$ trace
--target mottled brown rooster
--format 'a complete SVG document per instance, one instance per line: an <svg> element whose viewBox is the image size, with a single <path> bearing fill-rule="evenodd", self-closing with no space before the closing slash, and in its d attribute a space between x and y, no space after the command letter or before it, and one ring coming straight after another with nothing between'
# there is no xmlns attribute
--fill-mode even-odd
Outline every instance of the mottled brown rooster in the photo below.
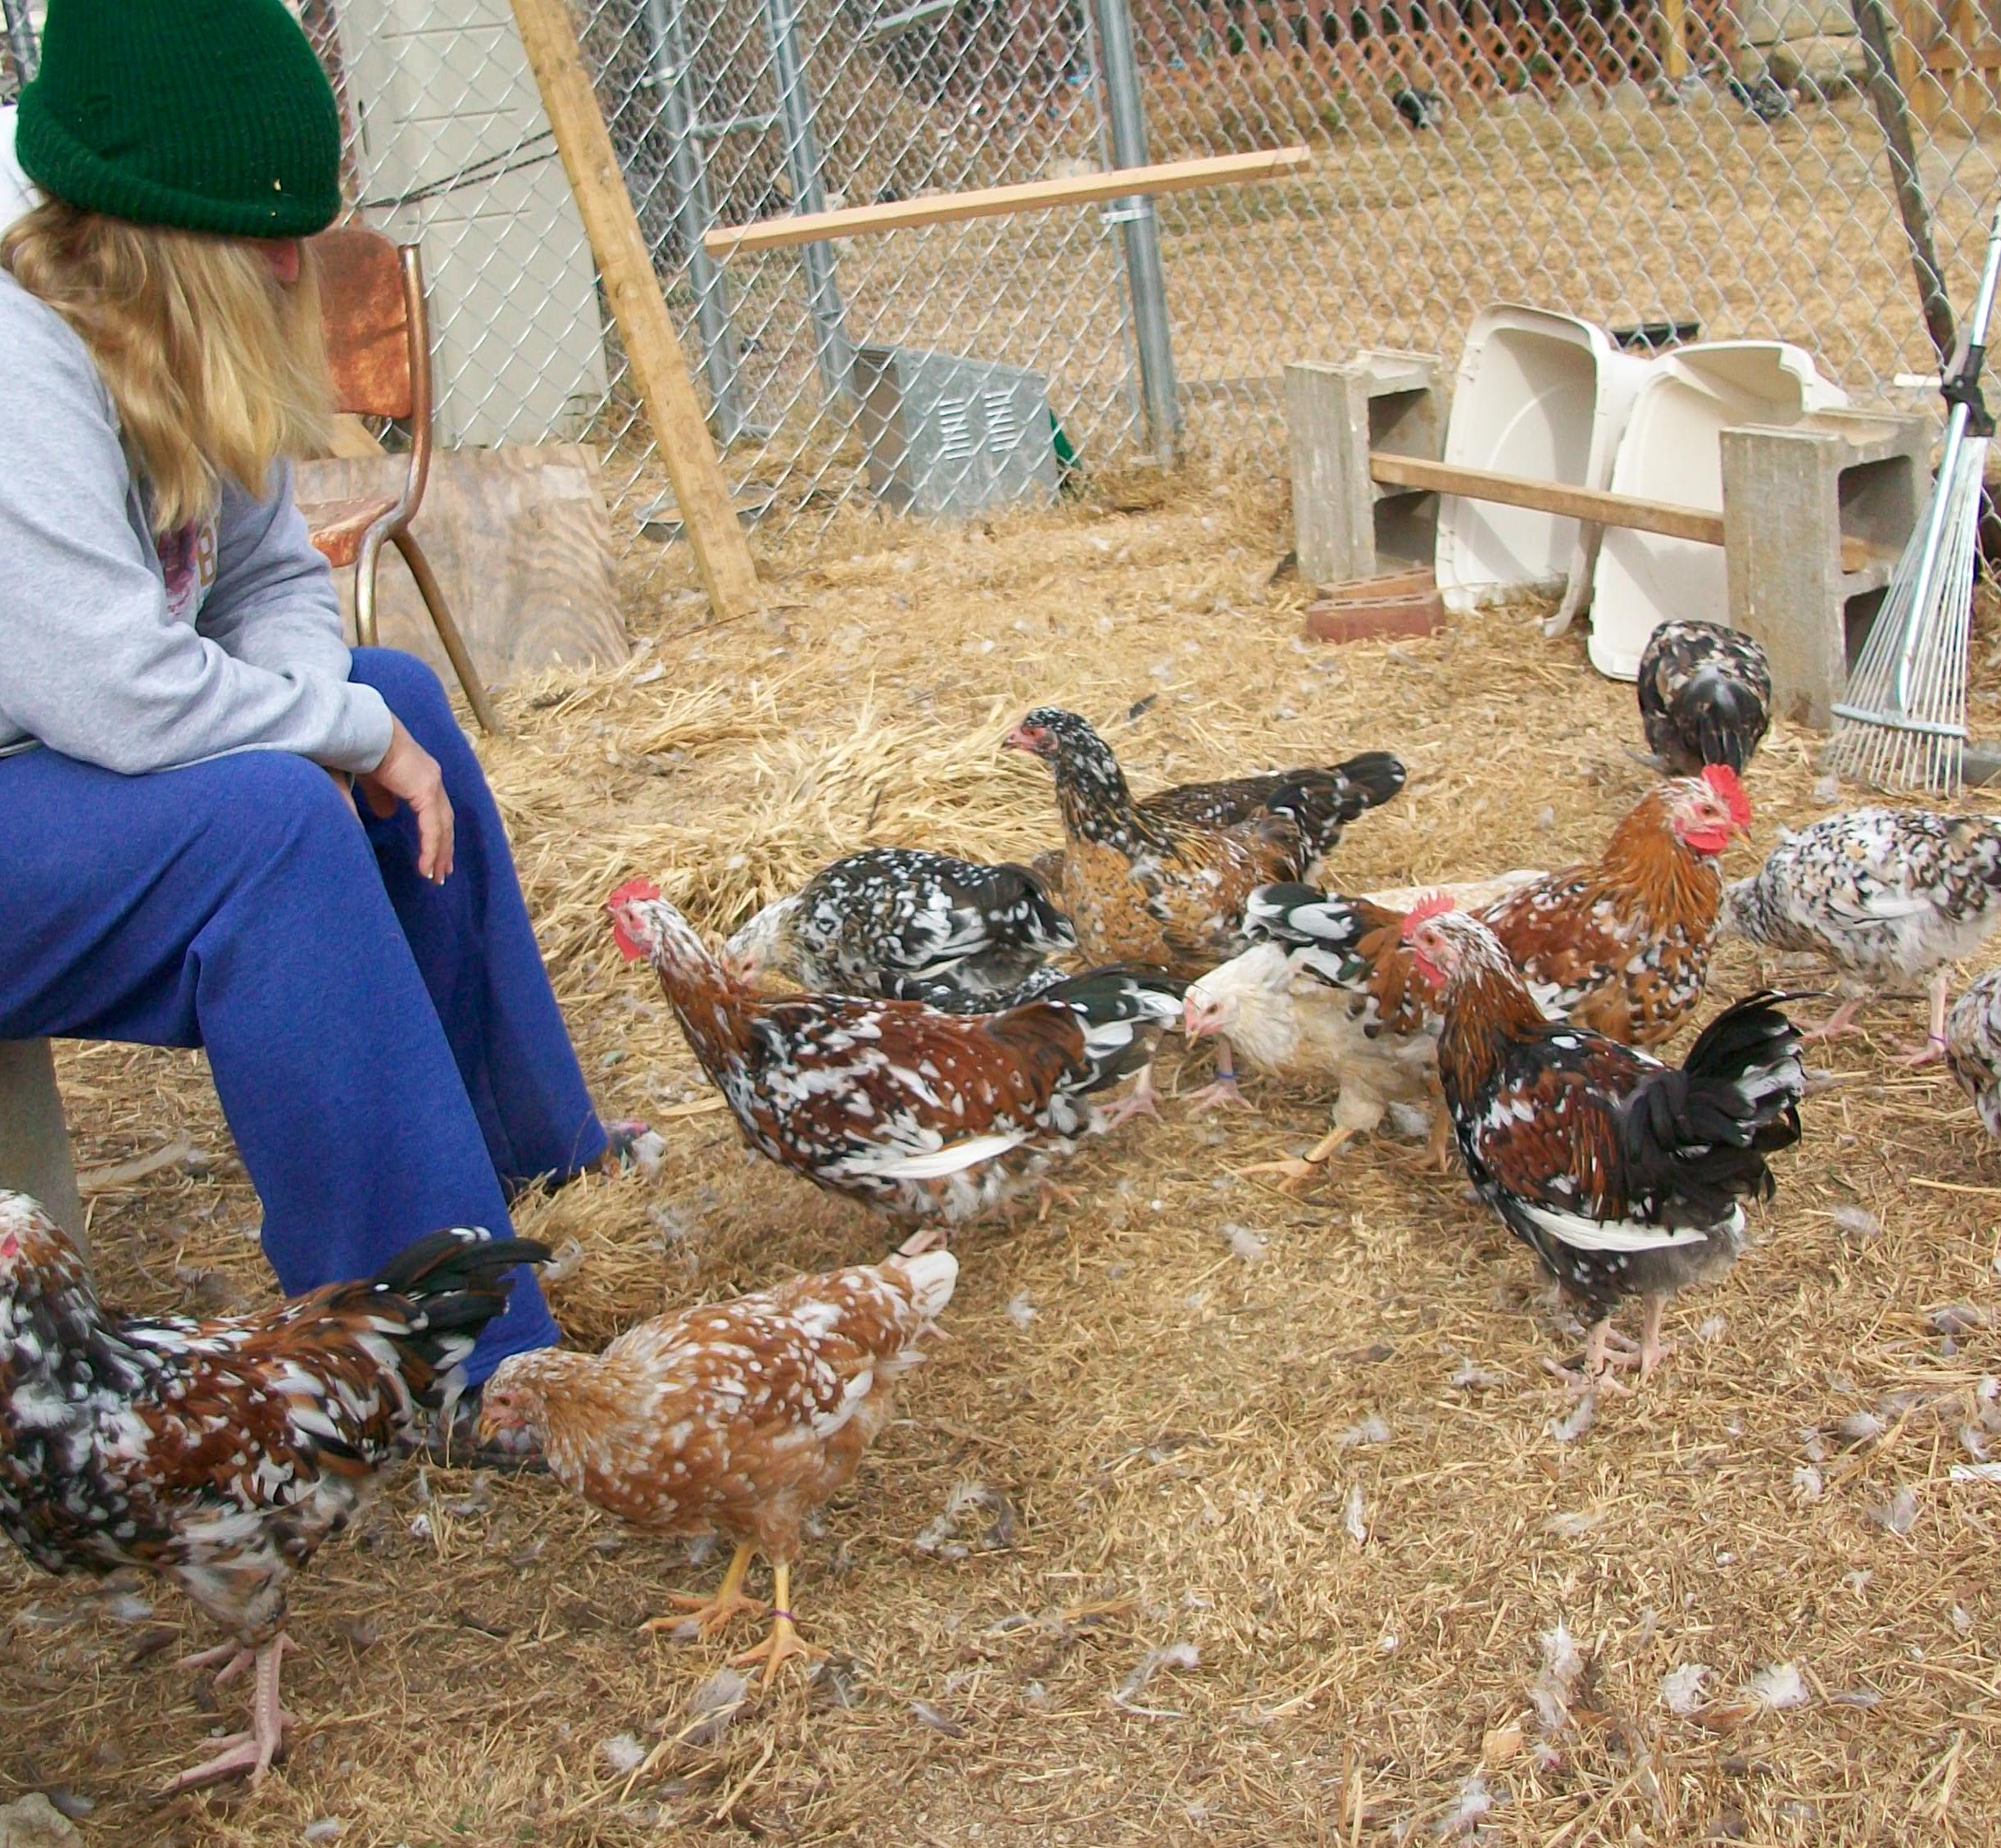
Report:
<svg viewBox="0 0 2001 1848"><path fill-rule="evenodd" d="M767 1291L657 1319L627 1331L597 1356L547 1348L510 1357L492 1374L482 1395L481 1430L488 1435L524 1426L535 1434L555 1477L583 1498L645 1532L664 1536L723 1534L736 1551L715 1596L673 1596L692 1615L652 1619L649 1630L692 1623L706 1639L740 1613L765 1610L742 1590L752 1555L760 1551L772 1564L775 1597L769 1637L735 1661L763 1661L767 1687L788 1657L821 1654L797 1637L789 1579L806 1518L851 1478L867 1446L892 1417L896 1381L924 1357L919 1342L953 1294L958 1265L950 1252L937 1251L794 1279Z"/></svg>

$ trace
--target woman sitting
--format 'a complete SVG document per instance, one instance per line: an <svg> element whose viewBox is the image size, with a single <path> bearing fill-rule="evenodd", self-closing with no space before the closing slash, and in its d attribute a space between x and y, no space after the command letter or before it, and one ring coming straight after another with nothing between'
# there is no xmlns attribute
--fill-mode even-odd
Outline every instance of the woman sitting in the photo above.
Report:
<svg viewBox="0 0 2001 1848"><path fill-rule="evenodd" d="M338 211L339 121L329 81L280 0L50 0L40 72L19 104L15 153L41 199L0 237L0 1038L65 1037L206 1048L220 1102L264 1210L263 1246L287 1292L371 1274L412 1239L447 1224L505 1228L510 1189L598 1164L608 1151L542 964L495 804L434 674L406 654L347 647L332 580L292 499L289 459L320 448L328 420L317 296L305 245ZM475 1383L508 1354L554 1342L557 1333L534 1281L524 1274L474 1356Z"/></svg>

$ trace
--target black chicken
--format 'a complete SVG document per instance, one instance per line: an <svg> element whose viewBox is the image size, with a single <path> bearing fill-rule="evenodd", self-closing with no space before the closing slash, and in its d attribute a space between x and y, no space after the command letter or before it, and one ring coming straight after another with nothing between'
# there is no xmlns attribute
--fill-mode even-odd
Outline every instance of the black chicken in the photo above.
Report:
<svg viewBox="0 0 2001 1848"><path fill-rule="evenodd" d="M1697 776L1708 765L1724 765L1741 775L1768 729L1772 690L1768 661L1761 646L1751 637L1723 625L1696 620L1664 622L1654 630L1642 654L1636 683L1639 706L1648 745L1666 774Z"/></svg>

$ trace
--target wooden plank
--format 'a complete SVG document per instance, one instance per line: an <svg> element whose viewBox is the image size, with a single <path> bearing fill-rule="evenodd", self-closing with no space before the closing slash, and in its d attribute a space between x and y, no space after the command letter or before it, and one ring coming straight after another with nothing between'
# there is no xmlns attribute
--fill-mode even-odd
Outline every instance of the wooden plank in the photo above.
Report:
<svg viewBox="0 0 2001 1848"><path fill-rule="evenodd" d="M614 665L626 659L630 647L618 615L609 525L595 452L578 444L437 452L413 531L429 558L483 683L492 686L549 665ZM438 670L450 689L456 683L425 607L401 555L385 547L378 575L379 630L383 643L415 653ZM297 467L297 493L305 501L393 493L402 487L406 457L302 461ZM334 574L344 610L352 626L353 571Z"/></svg>
<svg viewBox="0 0 2001 1848"><path fill-rule="evenodd" d="M1370 454L1370 474L1377 483L1456 495L1472 499L1527 508L1599 524L1643 531L1720 547L1724 545L1724 515L1720 512L1562 484L1373 451ZM1876 550L1859 538L1844 535L1840 543L1842 570L1853 574L1876 558Z"/></svg>
<svg viewBox="0 0 2001 1848"><path fill-rule="evenodd" d="M1386 484L1426 489L1483 501L1528 508L1599 524L1633 529L1721 547L1723 543L1723 517L1721 513L1556 483L1372 451L1370 462L1373 479Z"/></svg>
<svg viewBox="0 0 2001 1848"><path fill-rule="evenodd" d="M716 257L830 239L1122 198L1279 178L1309 169L1313 157L1304 145L1276 150L1184 160L1050 180L1035 181L763 220L740 226L715 228L704 236L704 246Z"/></svg>
<svg viewBox="0 0 2001 1848"><path fill-rule="evenodd" d="M727 484L563 0L511 0L515 16L635 380L688 531L703 583L719 618L735 618L761 607L763 600L750 553L731 506Z"/></svg>

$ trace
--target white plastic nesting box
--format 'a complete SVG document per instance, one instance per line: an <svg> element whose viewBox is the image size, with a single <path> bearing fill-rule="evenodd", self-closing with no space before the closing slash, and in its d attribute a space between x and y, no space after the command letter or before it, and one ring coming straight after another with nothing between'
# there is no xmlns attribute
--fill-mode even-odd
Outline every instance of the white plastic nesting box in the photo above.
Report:
<svg viewBox="0 0 2001 1848"><path fill-rule="evenodd" d="M927 515L968 516L998 504L1054 502L1059 485L1046 377L1027 369L904 346L868 346L857 348L853 373L871 490L892 508Z"/></svg>
<svg viewBox="0 0 2001 1848"><path fill-rule="evenodd" d="M1604 488L1631 404L1648 367L1645 361L1620 352L1606 330L1572 316L1522 305L1500 304L1480 314L1470 328L1450 413L1443 460L1449 463L1588 488ZM1590 579L1597 530L1570 518L1459 497L1446 497L1440 508L1435 563L1437 586L1448 607L1462 611L1527 588L1570 588L1554 629L1565 624Z"/></svg>
<svg viewBox="0 0 2001 1848"><path fill-rule="evenodd" d="M1790 425L1808 413L1845 406L1846 393L1819 374L1805 350L1777 341L1718 341L1680 349L1650 361L1627 422L1609 484L1616 493L1719 511L1722 506L1721 435L1724 429L1746 425ZM1599 549L1593 583L1589 659L1607 677L1631 681L1653 629L1667 620L1729 620L1726 555L1721 547L1626 529L1610 529Z"/></svg>

